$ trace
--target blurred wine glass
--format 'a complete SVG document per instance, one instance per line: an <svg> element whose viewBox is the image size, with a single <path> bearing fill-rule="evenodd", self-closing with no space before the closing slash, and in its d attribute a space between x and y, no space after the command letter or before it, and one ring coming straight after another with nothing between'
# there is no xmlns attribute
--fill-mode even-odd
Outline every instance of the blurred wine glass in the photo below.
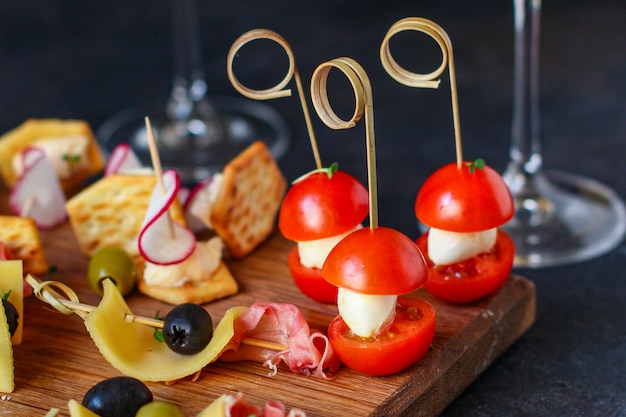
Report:
<svg viewBox="0 0 626 417"><path fill-rule="evenodd" d="M602 184L585 177L568 173L543 170L540 142L539 85L539 49L541 0L513 0L515 29L514 86L512 133L509 164L503 176L513 195L516 210L514 218L502 228L514 239L516 247L515 266L536 268L584 261L601 255L615 248L622 240L626 231L626 212L624 204L614 191Z"/></svg>
<svg viewBox="0 0 626 417"><path fill-rule="evenodd" d="M198 182L221 170L232 159L255 140L262 139L277 161L287 152L291 139L290 129L280 114L267 105L240 97L218 96L207 95L208 88L204 73L198 28L196 0L171 0L173 19L174 63L172 88L169 97L153 102L138 105L115 114L99 127L96 135L106 150L110 151L121 143L128 143L143 163L150 166L150 155L144 119L149 116L156 136L161 162L164 168L176 169L184 183L191 184ZM224 67L226 73L226 61Z"/></svg>

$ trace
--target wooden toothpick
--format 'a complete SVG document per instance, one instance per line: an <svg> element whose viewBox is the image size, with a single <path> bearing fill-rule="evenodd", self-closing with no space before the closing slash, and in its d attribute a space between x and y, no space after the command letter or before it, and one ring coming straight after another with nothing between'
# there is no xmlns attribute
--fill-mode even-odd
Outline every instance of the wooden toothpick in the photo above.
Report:
<svg viewBox="0 0 626 417"><path fill-rule="evenodd" d="M149 118L146 115L145 121L147 136L151 158L152 163L155 174L156 180L162 194L165 194L166 191L162 176L162 169L155 137ZM173 240L175 238L176 234L175 230L169 209L167 209L165 214L167 218L170 236Z"/></svg>

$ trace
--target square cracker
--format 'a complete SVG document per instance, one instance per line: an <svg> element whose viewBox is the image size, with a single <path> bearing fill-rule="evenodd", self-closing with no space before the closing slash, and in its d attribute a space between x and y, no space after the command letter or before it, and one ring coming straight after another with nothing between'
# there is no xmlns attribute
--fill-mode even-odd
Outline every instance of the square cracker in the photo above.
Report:
<svg viewBox="0 0 626 417"><path fill-rule="evenodd" d="M124 249L132 257L140 256L138 248L138 236L142 226L156 180L154 175L113 174L102 178L67 201L66 208L72 228L84 255L90 257L99 249L105 246L112 246ZM184 211L178 199L171 206L170 211L173 219L181 224L185 225Z"/></svg>
<svg viewBox="0 0 626 417"><path fill-rule="evenodd" d="M210 215L210 221L216 233L221 237L232 256L236 258L244 257L267 239L274 229L275 225L275 220L287 186L286 180L263 141L256 141L226 165L223 171L223 181L215 202L212 207Z"/></svg>
<svg viewBox="0 0 626 417"><path fill-rule="evenodd" d="M78 135L85 136L88 140L87 156L90 164L79 170L74 171L71 177L59 180L64 191L70 191L87 179L101 171L105 165L104 157L93 133L88 123L81 120L39 119L28 119L20 125L0 136L0 173L8 187L12 187L17 180L18 176L14 169L12 161L14 156L38 140Z"/></svg>
<svg viewBox="0 0 626 417"><path fill-rule="evenodd" d="M0 240L11 252L16 258L23 261L23 270L24 274L42 275L48 272L48 267L39 233L35 221L31 218L1 215L0 218Z"/></svg>

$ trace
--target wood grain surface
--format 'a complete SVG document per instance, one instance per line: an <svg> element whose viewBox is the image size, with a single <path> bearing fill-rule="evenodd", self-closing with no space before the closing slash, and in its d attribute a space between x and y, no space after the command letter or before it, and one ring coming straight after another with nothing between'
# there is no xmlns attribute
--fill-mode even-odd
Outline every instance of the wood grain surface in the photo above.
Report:
<svg viewBox="0 0 626 417"><path fill-rule="evenodd" d="M194 416L222 394L242 392L249 401L261 406L269 399L281 400L288 409L296 407L305 410L309 416L436 416L532 324L535 314L535 290L532 282L513 274L500 291L478 302L465 305L453 305L439 300L420 290L411 295L425 298L434 305L437 316L437 331L431 351L415 365L396 375L385 377L369 377L343 367L332 381L292 373L282 365L277 375L270 378L268 369L255 362L222 363L218 362L205 367L198 381L184 380L172 385L161 383L147 383L156 400L170 401L178 405L187 416ZM87 332L81 318L75 315L63 315L31 296L25 302L23 343L14 349L16 390L0 401L0 415L27 417L43 416L52 408L59 408L62 416L68 416L67 402L71 399L79 401L90 387L102 380L119 374L101 355ZM320 304L303 296L292 282L286 264L287 253L294 245L276 232L269 240L244 260L226 262L240 285L240 294L206 305L216 323L230 306L249 305L257 301L269 301L293 303L300 307L311 327L323 330L337 313L336 306ZM51 278L68 284L79 295L81 302L96 305L99 300L86 283L87 259L81 255L70 226L66 224L54 230L41 233L48 261L59 269ZM134 314L153 317L157 309L163 317L171 307L133 292L126 300Z"/></svg>

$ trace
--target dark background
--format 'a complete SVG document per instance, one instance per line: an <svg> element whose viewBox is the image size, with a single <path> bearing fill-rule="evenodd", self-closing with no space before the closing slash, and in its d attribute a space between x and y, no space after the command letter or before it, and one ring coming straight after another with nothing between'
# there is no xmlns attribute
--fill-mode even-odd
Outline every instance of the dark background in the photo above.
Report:
<svg viewBox="0 0 626 417"><path fill-rule="evenodd" d="M513 34L512 3L504 0L468 1L278 1L199 1L198 13L207 81L212 95L237 95L226 76L226 55L235 38L252 28L271 28L289 41L307 92L312 72L319 63L340 56L351 56L363 65L372 81L377 147L380 224L399 229L414 238L418 233L412 205L420 185L434 169L455 159L448 72L443 74L439 90L413 89L398 84L385 73L378 56L380 43L389 27L401 17L420 16L436 21L447 31L453 43L465 159L483 158L501 172L508 162L512 96ZM131 105L168 96L172 77L171 4L164 0L25 1L0 3L0 133L9 130L29 118L77 118L87 120L95 130L111 115ZM572 266L516 271L536 282L538 300L536 324L444 411L443 416L626 416L626 248L623 243L617 249L598 259ZM626 152L626 4L621 0L571 1L548 1L543 5L541 55L541 119L544 163L546 167L592 177L626 196L623 168ZM338 160L341 168L367 183L363 123L348 131L331 131L321 123L311 108L322 159L326 165ZM314 167L304 121L296 96L269 101L290 123L295 138L288 154L279 163L290 181ZM237 67L238 78L252 86L268 88L281 79L286 69L284 56L269 44L247 48ZM397 37L398 60L405 66L421 72L431 71L440 61L438 46L415 35ZM338 110L351 111L352 94L339 82L332 99Z"/></svg>

